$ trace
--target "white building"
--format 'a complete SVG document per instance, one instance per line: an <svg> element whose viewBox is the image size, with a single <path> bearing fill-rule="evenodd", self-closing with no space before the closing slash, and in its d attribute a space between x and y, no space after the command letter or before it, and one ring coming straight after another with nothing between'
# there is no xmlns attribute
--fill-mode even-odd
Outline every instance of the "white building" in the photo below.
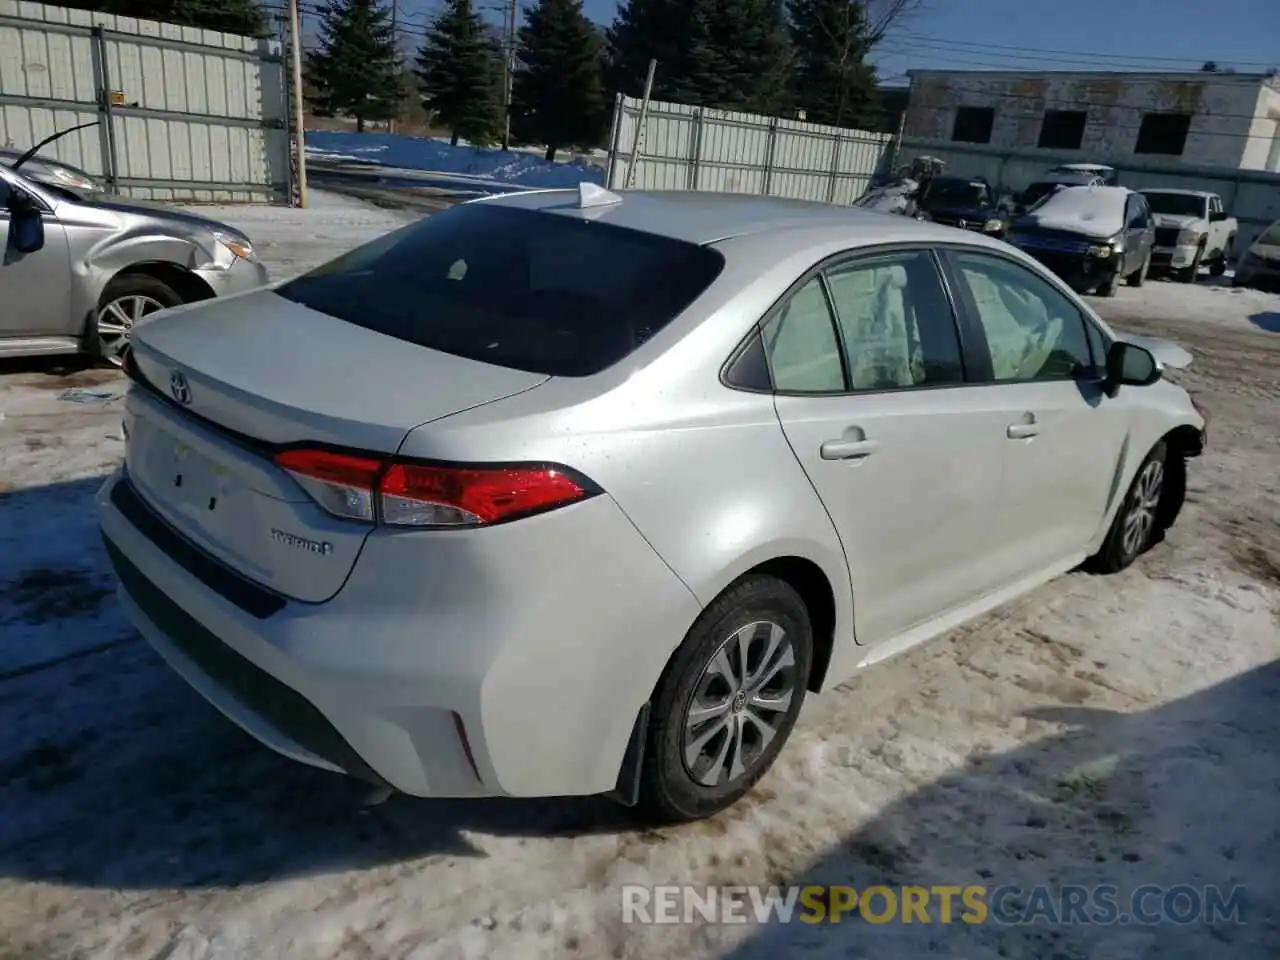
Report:
<svg viewBox="0 0 1280 960"><path fill-rule="evenodd" d="M1210 72L1174 73L950 71L910 71L911 85L904 132L910 137L967 144L984 144L1023 155L1040 150L1057 160L1069 158L1114 163L1147 161L1280 172L1280 76Z"/></svg>

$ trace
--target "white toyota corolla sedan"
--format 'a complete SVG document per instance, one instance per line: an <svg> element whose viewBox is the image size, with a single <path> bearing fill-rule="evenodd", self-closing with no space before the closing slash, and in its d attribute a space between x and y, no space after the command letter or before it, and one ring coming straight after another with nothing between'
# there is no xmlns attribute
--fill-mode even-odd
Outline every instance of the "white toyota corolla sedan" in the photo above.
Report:
<svg viewBox="0 0 1280 960"><path fill-rule="evenodd" d="M589 186L483 198L403 228L275 288L169 310L138 326L127 361L126 462L99 492L100 520L128 615L174 669L232 720L281 754L417 796L610 795L667 820L705 817L735 802L771 766L793 728L804 699L1083 563L1119 571L1161 537L1183 503L1187 460L1203 450L1205 416L1162 372L1191 358L1172 343L1120 338L1065 286L1019 250L971 232L830 205L715 194L613 193Z"/></svg>

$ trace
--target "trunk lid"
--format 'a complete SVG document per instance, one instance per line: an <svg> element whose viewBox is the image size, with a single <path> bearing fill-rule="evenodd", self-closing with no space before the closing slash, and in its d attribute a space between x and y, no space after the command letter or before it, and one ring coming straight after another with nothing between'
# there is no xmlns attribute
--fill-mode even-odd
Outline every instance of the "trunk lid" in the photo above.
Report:
<svg viewBox="0 0 1280 960"><path fill-rule="evenodd" d="M131 479L145 503L188 540L248 578L285 596L315 603L331 598L346 580L371 526L336 518L321 509L271 458L273 446L300 443L323 444L391 455L413 427L537 387L549 377L469 360L405 342L329 316L263 290L155 316L134 328L132 361L150 389L132 389L126 406L126 464Z"/></svg>

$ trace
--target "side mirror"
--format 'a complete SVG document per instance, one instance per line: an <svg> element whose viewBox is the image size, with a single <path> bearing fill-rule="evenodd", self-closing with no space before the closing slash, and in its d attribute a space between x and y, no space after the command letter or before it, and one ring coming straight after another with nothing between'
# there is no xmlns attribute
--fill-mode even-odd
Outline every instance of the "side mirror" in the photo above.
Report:
<svg viewBox="0 0 1280 960"><path fill-rule="evenodd" d="M1210 214L1210 222L1221 222L1226 220L1228 216L1225 211L1217 211Z"/></svg>
<svg viewBox="0 0 1280 960"><path fill-rule="evenodd" d="M1109 397L1117 396L1120 387L1126 385L1143 387L1151 385L1161 379L1164 371L1151 352L1140 346L1122 341L1116 341L1110 346L1106 358L1106 373L1104 383L1104 390Z"/></svg>
<svg viewBox="0 0 1280 960"><path fill-rule="evenodd" d="M42 213L38 206L26 195L16 190L11 193L7 206L10 213L10 241L17 252L21 254L31 254L43 248L45 241Z"/></svg>

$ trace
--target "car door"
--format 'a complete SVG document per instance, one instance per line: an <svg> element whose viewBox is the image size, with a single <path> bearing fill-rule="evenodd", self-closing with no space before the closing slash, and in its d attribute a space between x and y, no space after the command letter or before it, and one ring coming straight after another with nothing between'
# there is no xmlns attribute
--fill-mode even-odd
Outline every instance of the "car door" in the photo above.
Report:
<svg viewBox="0 0 1280 960"><path fill-rule="evenodd" d="M1148 220L1145 214L1143 197L1136 193L1131 193L1126 197L1125 216L1126 229L1125 234L1125 251L1122 275L1130 275L1140 269L1148 254L1147 232Z"/></svg>
<svg viewBox="0 0 1280 960"><path fill-rule="evenodd" d="M17 338L66 335L70 321L70 287L69 252L64 230L49 210L43 213L45 241L42 249L25 255L14 249L10 240L10 199L21 186L0 172L0 241L3 252L0 261L0 338Z"/></svg>
<svg viewBox="0 0 1280 960"><path fill-rule="evenodd" d="M1208 251L1214 252L1221 251L1226 254L1227 224L1223 215L1223 209L1221 198L1217 195L1210 195L1207 203L1208 217L1208 241L1206 247Z"/></svg>
<svg viewBox="0 0 1280 960"><path fill-rule="evenodd" d="M988 555L1004 586L1052 570L1061 570L1081 560L1105 513L1127 429L1125 406L1106 397L1102 390L1105 339L1075 300L1041 272L995 251L958 250L947 253L947 262L959 300L971 323L966 327L972 376L987 381L986 391L1005 416L1001 427L1002 479Z"/></svg>
<svg viewBox="0 0 1280 960"><path fill-rule="evenodd" d="M788 441L825 506L839 534L852 576L857 641L865 646L889 639L970 600L986 588L985 570L980 562L999 484L1002 411L990 409L983 391L966 388L959 333L933 252L913 249L841 257L812 272L766 319L763 332L773 380L777 413Z"/></svg>

